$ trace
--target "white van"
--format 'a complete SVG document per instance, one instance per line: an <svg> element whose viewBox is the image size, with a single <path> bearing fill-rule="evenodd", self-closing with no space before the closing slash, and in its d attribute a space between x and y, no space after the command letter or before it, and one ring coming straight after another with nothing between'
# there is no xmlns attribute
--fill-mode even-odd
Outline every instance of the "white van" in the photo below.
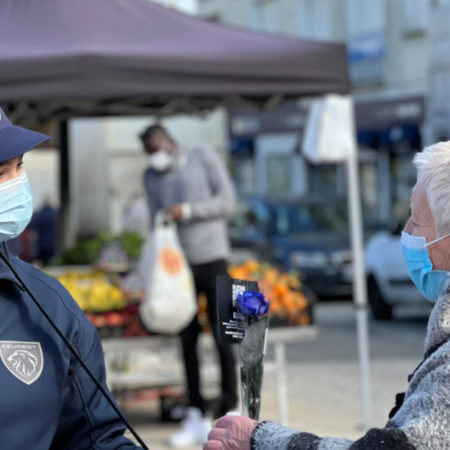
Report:
<svg viewBox="0 0 450 450"><path fill-rule="evenodd" d="M409 277L406 264L404 259L399 232L379 231L370 237L367 242L365 248L365 268L367 277L368 299L371 309L373 317L378 320L387 320L392 318L393 308L400 305L411 304L426 304L432 307L432 303L423 296Z"/></svg>

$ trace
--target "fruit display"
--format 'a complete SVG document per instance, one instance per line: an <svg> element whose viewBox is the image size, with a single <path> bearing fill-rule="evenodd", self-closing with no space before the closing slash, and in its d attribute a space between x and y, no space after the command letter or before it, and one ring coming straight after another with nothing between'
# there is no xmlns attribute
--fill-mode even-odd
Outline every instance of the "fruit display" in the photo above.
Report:
<svg viewBox="0 0 450 450"><path fill-rule="evenodd" d="M88 272L84 272L73 270L69 270L55 277L60 281L73 297L83 311L95 313L122 309L126 306L127 302L120 287L113 283L107 274L99 270L93 270Z"/></svg>
<svg viewBox="0 0 450 450"><path fill-rule="evenodd" d="M143 327L139 317L139 304L128 304L125 308L119 311L108 311L101 313L86 313L88 318L97 329L101 338L110 337L133 337L148 336L149 332Z"/></svg>
<svg viewBox="0 0 450 450"><path fill-rule="evenodd" d="M142 324L139 317L139 304L144 298L138 274L134 271L126 274L109 273L90 266L66 266L49 273L59 280L66 288L90 320L99 331L101 336L143 336L149 334ZM271 326L302 325L308 325L312 323L312 306L314 299L306 287L301 282L301 278L297 272L283 272L268 263L261 263L254 260L250 260L242 264L230 266L229 273L231 277L244 280L254 280L258 282L260 290L270 302ZM200 324L205 331L210 331L207 308L207 301L203 294L199 292L199 307L198 316ZM165 261L170 268L175 267L177 263L172 254L168 254Z"/></svg>
<svg viewBox="0 0 450 450"><path fill-rule="evenodd" d="M104 272L100 270L87 267L83 269L76 267L61 267L56 271L48 272L62 283L75 300L91 322L98 330L101 337L126 337L145 336L149 334L142 324L139 317L139 305L141 293L137 288L137 282L133 274L121 276Z"/></svg>
<svg viewBox="0 0 450 450"><path fill-rule="evenodd" d="M297 272L283 272L268 263L261 263L254 260L250 260L242 264L229 267L230 276L237 279L257 281L261 292L271 302L270 306L271 326L282 325L310 325L312 322L312 305L314 298L308 290L301 282L301 275Z"/></svg>

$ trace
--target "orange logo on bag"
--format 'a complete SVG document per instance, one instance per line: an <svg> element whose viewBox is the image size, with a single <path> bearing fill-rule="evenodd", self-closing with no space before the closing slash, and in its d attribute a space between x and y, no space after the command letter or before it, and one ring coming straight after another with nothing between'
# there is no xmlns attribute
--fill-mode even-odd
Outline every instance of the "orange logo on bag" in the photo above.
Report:
<svg viewBox="0 0 450 450"><path fill-rule="evenodd" d="M182 259L179 253L176 249L169 247L165 247L160 253L160 263L163 270L169 274L173 275L181 271L182 267Z"/></svg>

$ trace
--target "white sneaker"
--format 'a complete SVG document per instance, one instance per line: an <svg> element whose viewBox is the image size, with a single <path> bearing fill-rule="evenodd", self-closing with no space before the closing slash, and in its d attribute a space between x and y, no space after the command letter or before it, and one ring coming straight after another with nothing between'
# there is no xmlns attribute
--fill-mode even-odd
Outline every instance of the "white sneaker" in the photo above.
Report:
<svg viewBox="0 0 450 450"><path fill-rule="evenodd" d="M186 418L181 423L181 430L173 435L169 439L169 445L172 447L181 447L193 445L201 445L207 442L207 436L212 427L212 423L210 419L204 418L201 412L198 408L190 407L186 409Z"/></svg>

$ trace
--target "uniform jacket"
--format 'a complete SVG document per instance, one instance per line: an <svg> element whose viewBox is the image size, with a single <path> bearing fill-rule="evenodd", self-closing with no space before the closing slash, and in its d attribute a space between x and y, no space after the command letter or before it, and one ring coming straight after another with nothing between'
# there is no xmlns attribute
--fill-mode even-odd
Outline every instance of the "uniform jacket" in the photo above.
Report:
<svg viewBox="0 0 450 450"><path fill-rule="evenodd" d="M448 291L435 305L431 313L427 329L424 359L409 378L410 382L405 393L397 396L397 405L390 414L390 418L385 427L371 429L362 437L356 441L329 437L320 437L309 433L296 431L271 422L259 424L252 434L251 443L252 450L275 450L279 449L296 450L398 450L434 450L450 448L450 295Z"/></svg>
<svg viewBox="0 0 450 450"><path fill-rule="evenodd" d="M123 436L125 427L107 401L33 302L2 259L0 259L0 350L1 357L0 370L0 415L2 422L0 429L0 448L11 450L28 449L38 450L93 449L130 449L139 448ZM105 387L105 370L103 352L97 332L69 294L58 281L32 266L11 255L4 244L0 244L0 251L7 256L18 274L75 348L82 359Z"/></svg>

